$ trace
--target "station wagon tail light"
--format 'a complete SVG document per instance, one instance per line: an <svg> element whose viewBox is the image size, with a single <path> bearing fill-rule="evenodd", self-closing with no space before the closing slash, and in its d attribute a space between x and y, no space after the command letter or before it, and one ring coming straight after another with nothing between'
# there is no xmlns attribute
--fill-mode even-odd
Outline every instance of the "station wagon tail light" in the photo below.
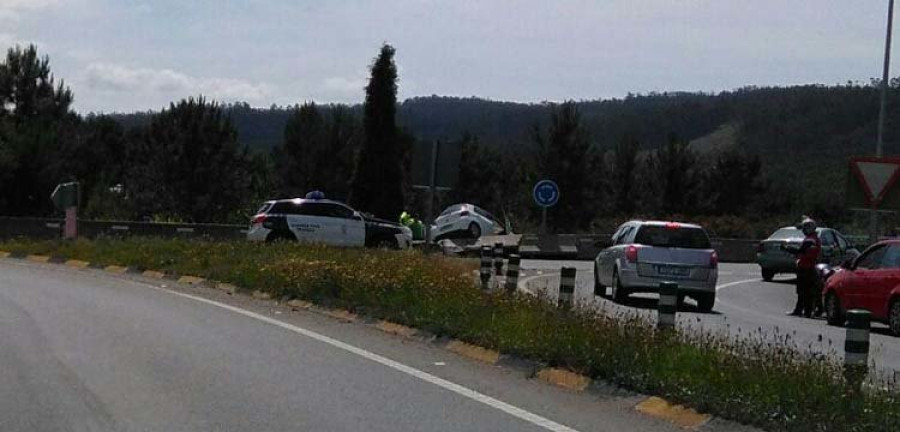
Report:
<svg viewBox="0 0 900 432"><path fill-rule="evenodd" d="M634 245L630 245L626 248L625 253L626 260L630 263L636 263L638 258L638 247Z"/></svg>
<svg viewBox="0 0 900 432"><path fill-rule="evenodd" d="M262 224L267 218L268 217L264 214L261 214L254 216L252 220L251 219L251 224L256 225L258 224Z"/></svg>
<svg viewBox="0 0 900 432"><path fill-rule="evenodd" d="M718 264L718 255L716 251L713 251L710 256L710 267L712 268L716 268Z"/></svg>
<svg viewBox="0 0 900 432"><path fill-rule="evenodd" d="M680 229L680 224L672 222L665 224L665 228L669 230L676 230Z"/></svg>
<svg viewBox="0 0 900 432"><path fill-rule="evenodd" d="M758 253L763 253L765 250L765 244L762 242L758 243L758 244L756 249Z"/></svg>

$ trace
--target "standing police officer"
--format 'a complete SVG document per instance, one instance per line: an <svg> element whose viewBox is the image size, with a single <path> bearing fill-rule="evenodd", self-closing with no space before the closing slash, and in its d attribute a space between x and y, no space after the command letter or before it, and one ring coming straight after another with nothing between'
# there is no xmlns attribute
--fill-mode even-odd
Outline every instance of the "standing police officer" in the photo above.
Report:
<svg viewBox="0 0 900 432"><path fill-rule="evenodd" d="M818 261L822 245L816 231L817 226L815 220L804 216L800 226L805 237L800 246L784 246L785 249L797 256L796 264L797 270L797 302L793 311L789 312L788 315L811 317L816 303L815 299L818 281L818 277L815 267Z"/></svg>

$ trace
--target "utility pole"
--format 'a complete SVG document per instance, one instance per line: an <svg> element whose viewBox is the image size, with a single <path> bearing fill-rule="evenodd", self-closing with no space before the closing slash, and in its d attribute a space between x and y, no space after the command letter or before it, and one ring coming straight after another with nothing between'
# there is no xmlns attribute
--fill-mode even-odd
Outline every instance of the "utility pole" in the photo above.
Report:
<svg viewBox="0 0 900 432"><path fill-rule="evenodd" d="M893 16L894 0L889 0L887 27L885 42L883 72L881 84L881 90L880 107L877 134L876 153L876 157L883 157L883 146L884 124L886 113L887 93L889 86L890 52L891 48L892 26Z"/></svg>
<svg viewBox="0 0 900 432"><path fill-rule="evenodd" d="M875 156L879 158L883 156L883 144L884 126L886 111L887 94L889 86L890 53L891 49L892 27L893 18L894 0L889 0L884 55L883 71L881 85L880 109L877 130L876 152ZM870 243L877 241L878 233L878 216L877 211L873 208L871 213L870 226Z"/></svg>

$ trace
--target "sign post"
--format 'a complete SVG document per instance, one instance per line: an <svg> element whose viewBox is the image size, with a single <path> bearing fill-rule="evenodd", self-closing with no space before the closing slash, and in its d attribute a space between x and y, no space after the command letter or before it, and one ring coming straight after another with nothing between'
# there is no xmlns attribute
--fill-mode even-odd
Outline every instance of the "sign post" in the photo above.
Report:
<svg viewBox="0 0 900 432"><path fill-rule="evenodd" d="M553 180L545 179L536 183L533 190L533 197L536 204L542 208L542 214L541 233L546 234L547 230L546 226L547 212L547 208L554 206L559 201L559 189L557 185Z"/></svg>
<svg viewBox="0 0 900 432"><path fill-rule="evenodd" d="M436 191L442 190L446 191L456 186L459 174L459 167L461 152L460 145L449 144L438 141L434 141L430 143L417 143L413 150L413 162L412 169L413 187L417 189L426 189L428 194L425 219L425 238L426 244L430 244L432 240L431 225L433 221L433 209Z"/></svg>
<svg viewBox="0 0 900 432"><path fill-rule="evenodd" d="M63 237L67 239L74 239L77 235L77 209L79 202L79 186L78 182L59 183L49 197L57 209L65 212L65 220Z"/></svg>

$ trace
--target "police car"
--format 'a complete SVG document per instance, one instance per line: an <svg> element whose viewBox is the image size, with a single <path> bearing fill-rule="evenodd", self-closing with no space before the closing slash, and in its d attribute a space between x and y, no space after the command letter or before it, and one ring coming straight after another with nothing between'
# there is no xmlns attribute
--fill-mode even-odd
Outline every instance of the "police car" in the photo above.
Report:
<svg viewBox="0 0 900 432"><path fill-rule="evenodd" d="M410 229L397 223L379 219L358 212L341 202L320 198L322 195L308 194L306 199L297 198L266 201L251 220L247 236L248 240L269 242L281 240L320 243L336 246L353 247L367 247L401 249L408 248L412 241L412 233Z"/></svg>

